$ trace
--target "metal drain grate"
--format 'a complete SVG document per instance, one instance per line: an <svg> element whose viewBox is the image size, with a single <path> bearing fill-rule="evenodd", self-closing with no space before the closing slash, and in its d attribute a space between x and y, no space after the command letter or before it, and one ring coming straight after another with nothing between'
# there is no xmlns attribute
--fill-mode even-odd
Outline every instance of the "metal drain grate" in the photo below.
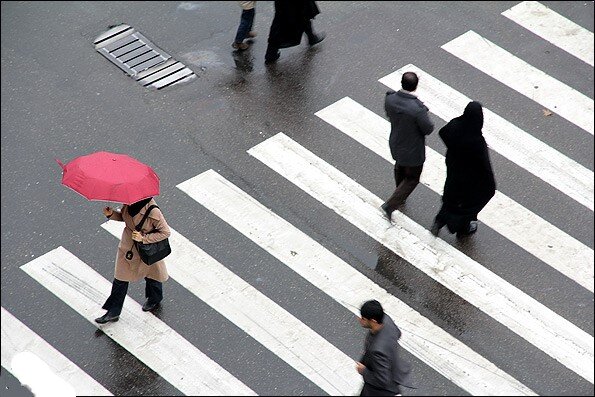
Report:
<svg viewBox="0 0 595 397"><path fill-rule="evenodd" d="M129 25L121 24L110 29L97 37L94 41L95 49L130 76L144 86L149 88L160 89L175 84L189 81L197 77L194 72L159 48Z"/></svg>

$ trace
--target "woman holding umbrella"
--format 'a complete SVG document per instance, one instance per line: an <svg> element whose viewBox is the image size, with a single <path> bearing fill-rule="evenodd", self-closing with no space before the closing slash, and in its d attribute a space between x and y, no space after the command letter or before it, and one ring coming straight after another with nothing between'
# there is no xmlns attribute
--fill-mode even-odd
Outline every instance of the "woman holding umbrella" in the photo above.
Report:
<svg viewBox="0 0 595 397"><path fill-rule="evenodd" d="M145 291L146 301L142 307L142 311L151 311L156 308L163 298L162 283L168 279L168 275L165 262L161 260L150 265L145 264L141 259L134 242L153 243L169 237L171 232L165 219L159 208L152 208L139 232L135 230L136 226L141 223L149 207L156 204L154 198L150 197L129 205L124 205L119 213L109 206L102 210L107 219L124 222L125 226L118 249L115 267L115 273L111 293L102 308L107 310L106 314L94 320L101 324L118 320L122 309L129 282L138 280L144 277L146 281Z"/></svg>
<svg viewBox="0 0 595 397"><path fill-rule="evenodd" d="M125 226L118 249L115 267L115 273L111 293L103 306L108 313L94 320L101 324L118 320L122 309L129 283L145 277L146 283L145 295L147 299L142 308L145 311L153 311L163 298L162 283L169 278L163 259L149 265L142 261L137 250L137 243L149 244L164 240L171 235L169 227L160 209L156 205L153 196L159 195L159 178L152 168L127 155L101 151L76 158L65 165L57 160L63 171L62 183L89 200L124 203L121 213L108 206L102 210L107 219L124 222Z"/></svg>

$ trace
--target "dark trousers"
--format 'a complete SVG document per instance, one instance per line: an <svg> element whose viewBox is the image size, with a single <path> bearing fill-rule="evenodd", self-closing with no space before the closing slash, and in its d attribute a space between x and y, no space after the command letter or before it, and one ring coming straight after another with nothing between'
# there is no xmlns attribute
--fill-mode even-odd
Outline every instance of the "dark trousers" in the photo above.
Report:
<svg viewBox="0 0 595 397"><path fill-rule="evenodd" d="M103 309L107 310L110 315L119 316L121 313L128 288L129 282L119 280L114 278L110 295L102 307ZM145 291L145 296L151 304L154 303L159 303L163 298L162 283L158 281L145 277L146 282Z"/></svg>
<svg viewBox="0 0 595 397"><path fill-rule="evenodd" d="M423 164L418 166L403 166L395 164L394 169L394 176L396 185L396 189L384 205L386 210L390 212L394 211L405 202L408 197L419 183L420 178L423 168Z"/></svg>
<svg viewBox="0 0 595 397"><path fill-rule="evenodd" d="M360 396L364 397L369 396L400 396L401 394L399 386L396 386L397 391L390 391L382 389L377 388L368 383L364 383L364 385L360 393Z"/></svg>
<svg viewBox="0 0 595 397"><path fill-rule="evenodd" d="M237 43L241 43L247 37L249 32L252 30L255 13L255 8L246 10L242 10L241 18L239 26L236 34L235 41Z"/></svg>

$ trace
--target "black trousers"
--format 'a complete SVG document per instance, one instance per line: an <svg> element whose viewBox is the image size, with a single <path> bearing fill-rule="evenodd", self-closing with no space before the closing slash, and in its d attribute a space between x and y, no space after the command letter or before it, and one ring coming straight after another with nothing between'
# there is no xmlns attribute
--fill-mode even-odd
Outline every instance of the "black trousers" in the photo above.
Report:
<svg viewBox="0 0 595 397"><path fill-rule="evenodd" d="M102 307L104 309L111 315L117 316L121 314L125 298L128 290L129 282L119 280L114 278L110 295ZM146 282L145 291L145 296L151 304L160 302L163 298L163 285L161 282L145 277Z"/></svg>
<svg viewBox="0 0 595 397"><path fill-rule="evenodd" d="M401 396L400 386L396 386L396 391L390 391L383 389L379 389L368 383L364 383L364 385L359 395L363 397L370 396Z"/></svg>
<svg viewBox="0 0 595 397"><path fill-rule="evenodd" d="M390 198L386 201L385 206L388 211L391 212L395 210L403 204L419 183L421 174L423 169L423 164L418 166L402 166L395 164L394 169L394 175L396 188Z"/></svg>

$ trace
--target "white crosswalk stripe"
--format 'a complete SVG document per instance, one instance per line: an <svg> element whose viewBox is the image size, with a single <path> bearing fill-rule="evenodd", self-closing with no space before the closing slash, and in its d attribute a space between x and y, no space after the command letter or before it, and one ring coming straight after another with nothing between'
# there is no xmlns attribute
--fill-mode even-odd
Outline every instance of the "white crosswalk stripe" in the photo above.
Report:
<svg viewBox="0 0 595 397"><path fill-rule="evenodd" d="M123 310L119 321L100 326L103 332L133 354L175 387L187 395L256 395L253 391L233 376L172 329L152 314L142 312L139 304L129 298L125 301ZM97 325L93 319L98 313L111 289L111 283L65 249L59 247L21 266L21 269L58 297L91 323Z"/></svg>
<svg viewBox="0 0 595 397"><path fill-rule="evenodd" d="M361 376L354 371L354 361L289 313L225 267L172 228L170 240L172 252L167 261L173 265L168 267L169 275L195 295L208 304L320 387L331 395L354 395L361 389ZM101 226L117 238L121 237L124 226L123 222L109 221Z"/></svg>
<svg viewBox="0 0 595 397"><path fill-rule="evenodd" d="M483 107L484 121L483 134L490 148L498 152L526 170L593 211L594 207L594 175L591 171L525 132L488 109ZM429 108L431 112L447 122L461 115L465 107L472 99L448 86L414 65L409 64L382 78L378 81L395 90L400 89L400 81L402 74L406 71L416 72L420 78L419 85L416 91L420 98Z"/></svg>
<svg viewBox="0 0 595 397"><path fill-rule="evenodd" d="M562 231L497 190L495 195L477 218L524 249L592 292L594 291L593 250ZM391 123L349 98L344 98L317 112L316 115L388 161L393 162L388 144ZM421 177L421 182L441 195L447 173L444 157L427 146L426 151L426 159Z"/></svg>
<svg viewBox="0 0 595 397"><path fill-rule="evenodd" d="M76 395L84 395L107 396L113 395L94 379L24 324L15 317L3 307L1 309L1 364L6 369L11 370L11 363L13 359L17 354L25 352L30 352L34 354L47 364L56 375L74 388Z"/></svg>
<svg viewBox="0 0 595 397"><path fill-rule="evenodd" d="M506 17L553 44L590 65L594 67L594 34L542 4L536 1L524 1L501 13Z"/></svg>
<svg viewBox="0 0 595 397"><path fill-rule="evenodd" d="M473 31L469 31L443 45L442 48L450 53L530 99L538 103L593 135L594 131L594 103L592 99L534 67L522 60Z"/></svg>
<svg viewBox="0 0 595 397"><path fill-rule="evenodd" d="M396 225L390 226L379 209L383 201L342 173L298 144L281 132L250 149L249 153L341 216L431 277L560 362L593 384L594 354L594 338L442 240L434 237L425 229L397 210L393 215Z"/></svg>
<svg viewBox="0 0 595 397"><path fill-rule="evenodd" d="M517 395L534 395L532 391L457 340L407 305L393 296L289 223L278 216L215 172L210 170L182 183L178 187L243 234L356 315L361 304L372 297L381 301L389 315L399 319L399 327L403 329L402 345L437 371L471 394L482 395L504 394Z"/></svg>

